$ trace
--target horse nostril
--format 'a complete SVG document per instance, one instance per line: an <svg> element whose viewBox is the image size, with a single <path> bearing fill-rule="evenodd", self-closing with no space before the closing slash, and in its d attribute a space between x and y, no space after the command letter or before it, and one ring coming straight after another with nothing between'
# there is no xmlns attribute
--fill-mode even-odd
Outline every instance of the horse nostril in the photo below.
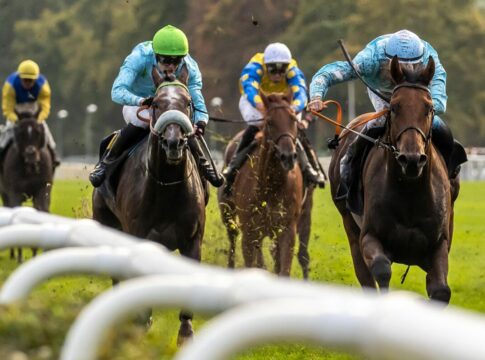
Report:
<svg viewBox="0 0 485 360"><path fill-rule="evenodd" d="M297 153L295 152L293 152L292 155L293 161L296 161L297 157Z"/></svg>
<svg viewBox="0 0 485 360"><path fill-rule="evenodd" d="M425 154L421 154L418 161L418 165L421 167L423 167L427 162L427 155Z"/></svg>
<svg viewBox="0 0 485 360"><path fill-rule="evenodd" d="M400 165L404 167L406 166L408 161L406 155L402 154L399 154L396 159Z"/></svg>

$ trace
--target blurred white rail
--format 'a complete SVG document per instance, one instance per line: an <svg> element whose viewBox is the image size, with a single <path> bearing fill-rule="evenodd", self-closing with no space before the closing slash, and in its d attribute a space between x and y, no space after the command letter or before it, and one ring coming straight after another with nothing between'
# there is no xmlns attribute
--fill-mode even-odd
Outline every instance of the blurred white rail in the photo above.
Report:
<svg viewBox="0 0 485 360"><path fill-rule="evenodd" d="M485 359L485 316L439 306L410 295L395 293L382 296L353 289L279 278L259 270L232 271L205 265L171 254L160 245L138 239L104 227L90 220L74 220L23 209L0 209L0 239L0 249L15 246L35 246L44 248L79 247L55 250L42 254L19 267L5 283L0 294L0 302L6 304L25 298L34 286L54 276L73 273L104 274L120 278L134 278L100 295L85 308L69 331L62 351L61 360L94 360L107 331L128 315L149 307L182 308L198 312L218 313L229 311L210 322L176 357L177 360L215 360L224 359L249 346L282 340L307 341L347 351L356 352L373 359Z"/></svg>

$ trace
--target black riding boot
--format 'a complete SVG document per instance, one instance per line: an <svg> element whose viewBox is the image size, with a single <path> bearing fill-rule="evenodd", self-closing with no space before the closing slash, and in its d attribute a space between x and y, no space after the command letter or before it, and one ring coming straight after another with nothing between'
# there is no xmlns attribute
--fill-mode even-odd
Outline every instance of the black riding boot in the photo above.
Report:
<svg viewBox="0 0 485 360"><path fill-rule="evenodd" d="M107 153L98 163L90 174L89 179L94 187L99 187L103 182L106 176L106 170L128 147L136 142L146 135L147 131L148 130L129 124L121 129L110 149L109 149Z"/></svg>
<svg viewBox="0 0 485 360"><path fill-rule="evenodd" d="M60 161L58 156L55 150L50 146L48 146L48 149L50 153L52 159L52 163L53 169L54 169L60 165Z"/></svg>
<svg viewBox="0 0 485 360"><path fill-rule="evenodd" d="M310 142L306 137L305 133L299 132L297 147L298 157L300 161L300 166L304 175L306 180L313 184L317 185L321 188L325 188L325 175L322 170L318 161L316 154L313 150ZM302 147L303 152L300 156L300 146Z"/></svg>
<svg viewBox="0 0 485 360"><path fill-rule="evenodd" d="M346 153L342 158L340 162L340 183L337 190L336 199L341 199L347 197L349 187L354 177L359 171L362 164L362 157L366 154L366 150L369 146L373 146L373 144L367 140L359 136L357 136L347 149ZM373 125L372 125L362 130L362 134L369 136L376 139L383 134L385 130L385 126Z"/></svg>
<svg viewBox="0 0 485 360"><path fill-rule="evenodd" d="M454 140L451 130L446 123L440 121L440 126L433 127L432 134L432 139L433 143L444 159L447 167L449 178L452 179L458 175L461 167L460 165L467 161L467 155L462 145L458 141Z"/></svg>
<svg viewBox="0 0 485 360"><path fill-rule="evenodd" d="M229 196L231 195L232 191L232 185L234 182L237 172L242 166L246 162L247 156L254 148L253 143L256 134L260 130L258 126L250 125L246 129L242 136L240 141L227 167L223 170L223 174L225 178L225 182L224 193Z"/></svg>
<svg viewBox="0 0 485 360"><path fill-rule="evenodd" d="M206 159L202 150L195 136L188 139L188 144L191 151L197 163L200 174L215 187L219 187L223 185L225 179L219 174L218 174L216 169L212 167L211 163Z"/></svg>

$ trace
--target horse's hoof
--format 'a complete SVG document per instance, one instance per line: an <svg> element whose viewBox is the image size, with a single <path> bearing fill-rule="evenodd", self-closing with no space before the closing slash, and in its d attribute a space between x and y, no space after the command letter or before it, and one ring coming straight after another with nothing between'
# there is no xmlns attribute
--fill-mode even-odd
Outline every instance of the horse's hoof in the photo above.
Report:
<svg viewBox="0 0 485 360"><path fill-rule="evenodd" d="M375 280L379 286L380 290L384 290L388 288L391 277L391 265L390 261L386 258L378 258L374 263L371 268L371 273Z"/></svg>
<svg viewBox="0 0 485 360"><path fill-rule="evenodd" d="M194 333L192 326L192 322L189 320L187 320L182 322L178 333L177 342L177 346L179 347L183 345L187 342L193 339Z"/></svg>
<svg viewBox="0 0 485 360"><path fill-rule="evenodd" d="M447 286L445 287L433 290L430 293L430 298L433 300L441 302L447 304L449 303L451 296L451 292L450 288Z"/></svg>

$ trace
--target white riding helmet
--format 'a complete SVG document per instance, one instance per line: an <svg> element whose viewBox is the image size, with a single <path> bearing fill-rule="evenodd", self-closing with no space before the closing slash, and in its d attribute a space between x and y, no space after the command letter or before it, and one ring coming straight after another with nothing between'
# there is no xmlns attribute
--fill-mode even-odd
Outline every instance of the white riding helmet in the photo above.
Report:
<svg viewBox="0 0 485 360"><path fill-rule="evenodd" d="M281 43L271 43L265 48L264 53L264 64L275 63L284 63L288 64L292 61L292 56L290 50L285 44Z"/></svg>

